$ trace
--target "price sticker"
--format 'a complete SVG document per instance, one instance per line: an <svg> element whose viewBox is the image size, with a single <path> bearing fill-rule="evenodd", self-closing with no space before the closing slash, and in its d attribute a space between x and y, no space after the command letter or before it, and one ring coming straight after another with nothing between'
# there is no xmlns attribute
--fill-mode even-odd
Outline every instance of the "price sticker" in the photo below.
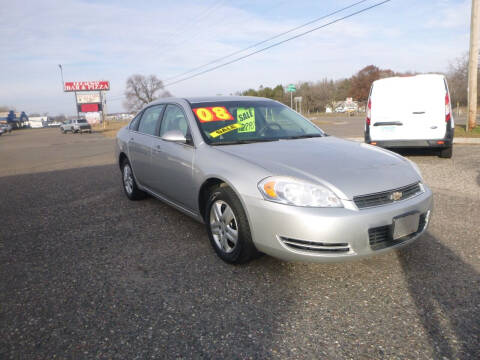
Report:
<svg viewBox="0 0 480 360"><path fill-rule="evenodd" d="M238 131L239 133L254 132L255 132L256 128L255 117L255 109L252 107L248 108L238 108L237 111L237 123L239 123L242 127Z"/></svg>
<svg viewBox="0 0 480 360"><path fill-rule="evenodd" d="M215 107L211 107L195 108L193 110L200 122L203 123L215 121L221 121L234 120L233 116L229 112L226 107L220 106Z"/></svg>

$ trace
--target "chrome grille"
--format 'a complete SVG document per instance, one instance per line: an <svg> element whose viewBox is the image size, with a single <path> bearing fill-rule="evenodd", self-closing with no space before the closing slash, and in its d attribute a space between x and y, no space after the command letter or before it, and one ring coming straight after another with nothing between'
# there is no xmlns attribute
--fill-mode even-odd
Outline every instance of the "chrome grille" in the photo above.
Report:
<svg viewBox="0 0 480 360"><path fill-rule="evenodd" d="M412 197L422 192L422 187L421 189L420 183L415 183L407 186L387 191L372 194L357 196L356 195L353 199L357 207L360 209L378 206L389 204L398 201L404 200ZM401 193L401 198L397 200L394 200L394 193Z"/></svg>
<svg viewBox="0 0 480 360"><path fill-rule="evenodd" d="M280 237L280 241L288 247L297 250L321 253L330 253L349 252L350 248L348 243L329 243L313 242L283 237Z"/></svg>

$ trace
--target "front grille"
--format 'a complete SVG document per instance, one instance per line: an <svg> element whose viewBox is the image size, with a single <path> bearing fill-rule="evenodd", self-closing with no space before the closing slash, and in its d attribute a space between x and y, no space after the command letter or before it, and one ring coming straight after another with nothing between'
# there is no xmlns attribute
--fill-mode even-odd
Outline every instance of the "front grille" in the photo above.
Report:
<svg viewBox="0 0 480 360"><path fill-rule="evenodd" d="M329 243L313 242L283 237L280 237L280 239L287 247L298 250L320 253L342 253L349 252L350 248L348 243Z"/></svg>
<svg viewBox="0 0 480 360"><path fill-rule="evenodd" d="M397 245L412 238L420 233L425 228L427 221L427 213L420 215L418 228L416 232L399 239L393 241L392 225L387 225L369 229L369 243L372 250L378 250L392 246Z"/></svg>
<svg viewBox="0 0 480 360"><path fill-rule="evenodd" d="M398 201L404 200L412 197L422 192L422 187L421 189L420 183L415 183L407 186L387 191L372 194L357 196L356 195L353 199L357 207L360 209L378 206L389 204ZM393 193L403 193L400 199L394 201Z"/></svg>

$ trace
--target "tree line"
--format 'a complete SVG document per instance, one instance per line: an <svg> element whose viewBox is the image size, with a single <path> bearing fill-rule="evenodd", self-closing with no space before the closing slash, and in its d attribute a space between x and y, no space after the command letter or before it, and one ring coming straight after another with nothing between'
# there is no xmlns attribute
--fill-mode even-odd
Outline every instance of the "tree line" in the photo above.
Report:
<svg viewBox="0 0 480 360"><path fill-rule="evenodd" d="M302 108L307 113L324 112L327 106L334 109L337 103L341 101L345 101L348 96L354 100L365 104L368 99L369 94L372 83L376 80L388 77L397 76L409 76L417 74L416 72L396 72L390 69L382 69L374 65L370 65L363 68L349 78L334 80L326 78L315 82L298 82L296 85L296 91L293 96L302 96ZM466 55L455 60L450 64L449 69L446 74L453 106L467 106L467 80L468 56ZM256 96L270 98L281 102L290 106L290 95L285 89L284 85L278 85L273 88L260 86L258 90L252 88L238 93L241 95L248 96Z"/></svg>
<svg viewBox="0 0 480 360"><path fill-rule="evenodd" d="M348 78L335 80L326 78L316 81L297 82L295 96L302 96L302 110L307 113L325 112L326 106L335 109L338 102L345 101L348 96L361 104L367 101L372 83L376 80L394 76L409 76L417 74L416 72L396 72L390 69L382 69L374 65L368 65L363 68ZM163 82L154 75L146 76L136 74L131 76L127 79L124 106L131 111L137 111L144 105L158 98L172 96L164 87ZM448 81L452 104L454 105L467 106L468 53L452 61L446 74ZM265 97L279 101L290 106L290 95L283 84L279 84L272 88L260 86L257 90L252 88L237 92L236 95Z"/></svg>

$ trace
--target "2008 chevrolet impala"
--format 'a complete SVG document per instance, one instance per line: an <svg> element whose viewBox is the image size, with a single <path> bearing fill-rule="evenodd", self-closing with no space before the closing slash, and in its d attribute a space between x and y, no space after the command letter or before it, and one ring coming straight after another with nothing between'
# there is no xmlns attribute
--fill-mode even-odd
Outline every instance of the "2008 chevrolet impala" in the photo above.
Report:
<svg viewBox="0 0 480 360"><path fill-rule="evenodd" d="M347 260L384 252L409 243L420 237L428 225L433 203L431 190L426 186L416 165L399 155L370 145L343 140L330 136L291 109L275 101L253 97L211 97L207 98L166 98L147 105L117 136L117 152L125 193L130 200L141 199L148 193L205 223L211 243L219 257L230 263L246 262L262 252L281 259L319 262Z"/></svg>

